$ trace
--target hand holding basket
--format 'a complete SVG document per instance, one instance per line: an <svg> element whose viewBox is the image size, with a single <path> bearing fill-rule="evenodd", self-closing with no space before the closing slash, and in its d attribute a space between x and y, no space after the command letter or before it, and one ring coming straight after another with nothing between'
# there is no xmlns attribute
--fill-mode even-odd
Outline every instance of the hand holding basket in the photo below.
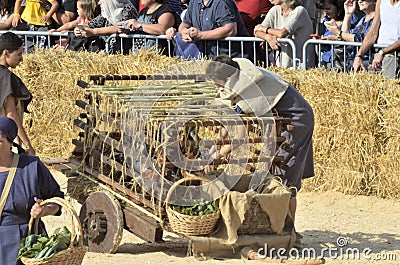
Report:
<svg viewBox="0 0 400 265"><path fill-rule="evenodd" d="M68 212L71 218L71 236L69 245L67 249L61 251L56 253L52 256L47 258L34 259L34 258L21 257L21 263L28 265L80 265L87 251L87 248L83 246L83 231L78 216L76 212L73 208L68 202L61 198L54 197L41 202L40 205L43 206L51 203L55 203L63 207L64 211ZM31 227L35 221L35 233L38 234L38 229L39 219L35 219L31 216L28 227L28 235L32 234L31 233ZM74 246L74 240L76 236L76 230L78 230L78 242L77 246Z"/></svg>

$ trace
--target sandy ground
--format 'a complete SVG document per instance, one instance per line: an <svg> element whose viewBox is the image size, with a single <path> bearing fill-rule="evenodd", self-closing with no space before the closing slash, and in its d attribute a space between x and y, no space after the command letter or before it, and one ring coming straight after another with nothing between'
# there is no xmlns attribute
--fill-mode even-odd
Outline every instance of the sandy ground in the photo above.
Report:
<svg viewBox="0 0 400 265"><path fill-rule="evenodd" d="M300 192L298 200L298 211L296 223L296 228L304 237L302 241L303 251L314 251L318 255L325 249L323 253L327 264L376 264L389 265L400 264L400 201L373 197L345 195L341 193L332 191L323 193L305 192ZM83 263L85 265L99 264L106 265L117 264L121 265L140 264L254 264L261 264L264 262L235 259L198 261L193 257L187 257L187 242L171 234L165 233L164 238L166 242L154 244L144 242L128 231L124 231L123 239L116 254L87 253ZM63 217L46 217L45 221L50 233L57 226L68 224L68 220ZM65 176L57 171L52 171L64 191L67 185ZM79 204L73 201L72 202L79 213ZM289 252L296 256L297 252L294 250ZM352 255L358 251L359 255ZM345 255L340 255L341 251Z"/></svg>

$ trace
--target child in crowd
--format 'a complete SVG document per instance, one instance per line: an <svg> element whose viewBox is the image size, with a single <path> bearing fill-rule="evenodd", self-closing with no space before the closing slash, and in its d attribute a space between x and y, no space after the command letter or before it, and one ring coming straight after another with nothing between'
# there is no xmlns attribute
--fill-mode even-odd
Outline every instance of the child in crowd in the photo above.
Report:
<svg viewBox="0 0 400 265"><path fill-rule="evenodd" d="M50 34L54 32L64 32L73 31L75 27L83 26L86 25L100 13L100 8L97 0L78 0L77 5L77 9L78 17L74 20L67 23L56 29L49 30ZM64 38L57 41L57 43L54 48L57 49L65 49L69 40Z"/></svg>
<svg viewBox="0 0 400 265"><path fill-rule="evenodd" d="M18 136L20 141L15 141L18 143L22 143L27 150L27 153L31 155L35 155L35 150L34 150L23 126L23 117L24 111L27 112L27 106L32 99L31 93L28 90L20 78L10 71L9 68L16 68L23 60L22 54L23 52L23 40L10 31L0 35L0 110L0 114L8 117L14 120L18 127Z"/></svg>
<svg viewBox="0 0 400 265"><path fill-rule="evenodd" d="M59 7L59 4L57 0L49 0L50 5L47 7L43 7L39 1L33 0L26 0L26 5L22 12L21 12L23 0L16 0L14 10L12 24L13 27L16 27L21 20L25 21L28 25L28 30L33 31L47 31L52 23L51 16L56 12ZM34 52L35 38L32 36L27 39L27 43L24 45L27 45L28 52ZM42 36L38 38L39 42L38 44L40 49L44 48L46 40L46 36Z"/></svg>
<svg viewBox="0 0 400 265"><path fill-rule="evenodd" d="M88 23L100 13L100 9L98 5L98 1L96 0L78 0L77 5L77 7L78 17L74 20L70 22L66 23L57 29L53 29L49 31L50 33L55 32L60 32L73 31L74 28L78 25L88 25Z"/></svg>

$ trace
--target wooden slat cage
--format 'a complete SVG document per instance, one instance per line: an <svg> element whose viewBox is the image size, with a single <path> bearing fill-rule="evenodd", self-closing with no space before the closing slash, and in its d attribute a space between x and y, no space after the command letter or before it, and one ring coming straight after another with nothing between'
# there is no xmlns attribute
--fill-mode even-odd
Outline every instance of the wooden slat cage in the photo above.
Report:
<svg viewBox="0 0 400 265"><path fill-rule="evenodd" d="M169 188L173 183L189 174L201 175L213 179L216 175L206 175L203 170L205 166L210 165L227 175L225 177L235 176L240 178L240 174L265 174L277 166L282 166L282 157L276 156L280 146L285 140L281 135L291 120L274 116L258 118L246 115L237 115L234 110L228 108L215 101L216 90L213 84L206 81L203 75L162 75L148 76L126 75L122 76L112 75L90 76L91 85L81 81L77 83L87 91L86 101L79 100L75 103L83 110L80 116L73 123L83 130L73 142L77 147L76 155L81 163L79 170L109 187L137 206L152 214L163 218L165 214L164 200ZM227 144L235 146L231 154L213 159L208 158L208 150L213 147L218 149ZM160 241L162 236L159 229L154 229L154 233L140 236L150 241ZM235 128L245 128L247 133L245 138L235 137ZM125 228L138 235L135 227L129 220L125 220ZM223 128L230 130L228 137L221 139L217 136ZM132 207L124 207L124 214L136 220L138 216L132 217Z"/></svg>

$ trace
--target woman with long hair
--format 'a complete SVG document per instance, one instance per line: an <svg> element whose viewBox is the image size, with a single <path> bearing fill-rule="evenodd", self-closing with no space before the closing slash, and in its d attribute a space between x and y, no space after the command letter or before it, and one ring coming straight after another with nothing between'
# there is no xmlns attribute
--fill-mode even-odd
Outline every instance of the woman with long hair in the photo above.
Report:
<svg viewBox="0 0 400 265"><path fill-rule="evenodd" d="M329 30L329 26L334 26L335 24L337 28L341 29L343 24L344 16L345 18L344 0L320 0L317 4L319 8L323 10L324 15L323 22L321 27L322 39L329 40L333 37L330 36L335 36L335 33ZM333 69L337 67L334 64L335 58L333 58L332 45L324 45L322 48L321 61L322 59L322 65L328 69ZM356 15L352 15L349 28L353 28L358 19ZM339 60L343 60L340 57Z"/></svg>
<svg viewBox="0 0 400 265"><path fill-rule="evenodd" d="M109 42L110 53L115 53L120 51L120 39L115 37L108 40L110 35L119 33L122 28L121 22L134 18L137 18L138 14L136 9L130 0L100 0L99 3L101 11L99 15L89 22L87 26L77 27L73 30L76 37L83 37L88 39L85 45L88 45L87 50L97 52L105 49L107 39ZM129 50L128 47L130 41L126 39L123 43L126 50Z"/></svg>

